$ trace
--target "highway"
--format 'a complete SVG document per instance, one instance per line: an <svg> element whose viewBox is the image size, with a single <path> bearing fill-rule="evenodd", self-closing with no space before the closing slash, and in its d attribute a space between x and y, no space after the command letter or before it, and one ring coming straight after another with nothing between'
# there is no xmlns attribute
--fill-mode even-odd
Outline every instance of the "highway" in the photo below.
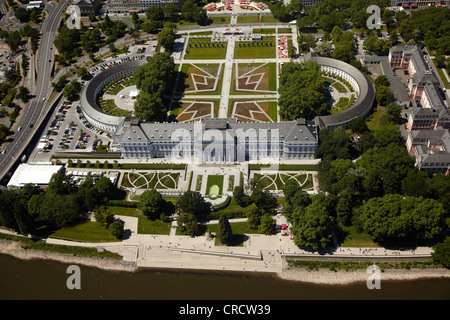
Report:
<svg viewBox="0 0 450 320"><path fill-rule="evenodd" d="M29 145L29 143L38 128L37 124L46 107L47 100L52 90L50 78L54 58L53 48L53 44L61 17L70 0L62 0L54 10L49 10L50 13L43 23L41 29L41 38L38 49L36 64L38 68L38 74L35 88L30 88L30 92L34 96L27 105L21 112L19 123L14 125L16 131L10 137L13 141L6 143L5 154L0 155L0 179L3 179L13 166L15 161L19 158ZM20 131L17 129L21 127Z"/></svg>

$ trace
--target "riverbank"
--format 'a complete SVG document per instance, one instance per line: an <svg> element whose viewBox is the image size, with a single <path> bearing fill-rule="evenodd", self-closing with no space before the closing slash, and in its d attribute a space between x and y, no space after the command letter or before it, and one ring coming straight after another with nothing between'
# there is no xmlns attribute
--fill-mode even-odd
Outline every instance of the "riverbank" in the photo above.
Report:
<svg viewBox="0 0 450 320"><path fill-rule="evenodd" d="M134 272L138 269L135 264L127 261L102 258L95 258L78 256L67 254L43 251L31 249L24 249L19 241L0 240L0 254L9 255L22 260L49 260L66 264L73 264L86 266L96 268L107 271L115 271ZM360 282L366 282L370 275L363 269L348 271L343 270L333 271L323 268L311 271L306 268L296 267L283 268L282 272L275 273L279 278L284 280L326 285L345 285ZM380 275L381 281L386 280L400 280L404 281L424 279L450 278L450 270L444 269L409 269L411 270L386 269ZM224 271L221 269L215 271Z"/></svg>
<svg viewBox="0 0 450 320"><path fill-rule="evenodd" d="M280 273L278 273L278 277L284 280L295 281L326 285L345 285L360 282L366 283L371 274L367 273L365 269L361 269L349 271L342 270L334 271L324 268L317 270L310 270L303 268L294 267L294 268L285 269ZM450 278L450 270L446 269L412 269L408 270L404 269L387 269L380 273L380 279L381 283L386 280L406 281L411 280L445 278Z"/></svg>
<svg viewBox="0 0 450 320"><path fill-rule="evenodd" d="M134 263L118 260L103 258L95 258L78 256L67 254L23 248L20 241L16 241L0 240L0 254L9 255L22 260L49 260L66 264L74 264L97 268L109 271L124 271L131 272L136 270L136 267Z"/></svg>

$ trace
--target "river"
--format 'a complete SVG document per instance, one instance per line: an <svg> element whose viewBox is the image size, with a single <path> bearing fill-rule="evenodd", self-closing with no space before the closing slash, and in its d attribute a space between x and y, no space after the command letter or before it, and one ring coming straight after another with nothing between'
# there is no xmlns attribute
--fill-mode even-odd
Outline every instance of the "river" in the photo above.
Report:
<svg viewBox="0 0 450 320"><path fill-rule="evenodd" d="M181 300L249 300L332 299L400 299L404 300L419 299L450 299L450 279L430 279L410 281L384 281L380 290L368 290L365 283L346 285L319 285L282 280L272 274L178 270L165 270L143 269L133 273L106 271L94 268L80 266L81 289L68 290L66 283L68 278L67 265L56 262L41 260L25 261L4 255L0 255L0 299L25 299L29 300L40 299L64 300L80 299L107 300L111 299Z"/></svg>

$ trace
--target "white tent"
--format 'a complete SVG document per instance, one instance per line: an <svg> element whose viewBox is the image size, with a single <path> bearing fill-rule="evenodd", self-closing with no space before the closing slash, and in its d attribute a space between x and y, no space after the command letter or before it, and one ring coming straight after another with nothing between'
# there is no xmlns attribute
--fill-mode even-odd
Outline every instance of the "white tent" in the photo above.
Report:
<svg viewBox="0 0 450 320"><path fill-rule="evenodd" d="M30 183L37 185L48 185L49 182L53 174L63 171L63 166L59 165L45 165L29 164L23 163L18 166L10 180L7 187L22 187L27 184Z"/></svg>
<svg viewBox="0 0 450 320"><path fill-rule="evenodd" d="M130 90L129 97L133 99L137 97L138 93L138 91L136 90L132 90L131 92Z"/></svg>

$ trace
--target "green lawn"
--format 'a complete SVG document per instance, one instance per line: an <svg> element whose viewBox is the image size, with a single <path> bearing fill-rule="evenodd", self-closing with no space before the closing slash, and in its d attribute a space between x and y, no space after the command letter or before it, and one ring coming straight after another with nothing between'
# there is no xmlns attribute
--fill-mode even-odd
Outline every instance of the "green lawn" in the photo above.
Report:
<svg viewBox="0 0 450 320"><path fill-rule="evenodd" d="M271 15L263 15L261 16L261 20L259 19L259 15L248 15L244 16L238 16L237 21L238 24L244 24L251 23L249 24L268 23L277 23L281 22Z"/></svg>
<svg viewBox="0 0 450 320"><path fill-rule="evenodd" d="M262 41L246 42L242 41L236 43L234 55L234 59L271 58L276 58L276 37L262 37Z"/></svg>
<svg viewBox="0 0 450 320"><path fill-rule="evenodd" d="M379 106L376 111L372 114L367 122L367 125L370 131L372 131L372 132L376 130L380 127L382 118L387 109L385 107L381 107Z"/></svg>
<svg viewBox="0 0 450 320"><path fill-rule="evenodd" d="M281 34L292 33L292 28L278 28L278 34Z"/></svg>
<svg viewBox="0 0 450 320"><path fill-rule="evenodd" d="M345 234L345 237L343 241L340 246L343 247L379 247L373 240L371 236L367 234L357 232L356 228L353 226L349 227L343 227L343 230Z"/></svg>
<svg viewBox="0 0 450 320"><path fill-rule="evenodd" d="M304 184L300 187L305 190L313 187L312 175L308 175L304 174L295 176L295 178L293 174L283 174L281 173L269 175L265 175L255 173L254 178L258 180L258 184L263 188L267 188L267 190L282 190L284 187L286 182L290 179L295 179L299 184L299 188L301 184Z"/></svg>
<svg viewBox="0 0 450 320"><path fill-rule="evenodd" d="M277 102L273 101L269 102L269 107L268 114L271 119L275 122L277 122L278 111L277 106L278 106Z"/></svg>
<svg viewBox="0 0 450 320"><path fill-rule="evenodd" d="M120 241L111 234L106 228L102 227L99 223L84 219L74 226L62 228L50 234L49 237L62 239L75 241L92 242L109 242Z"/></svg>
<svg viewBox="0 0 450 320"><path fill-rule="evenodd" d="M227 43L225 42L216 42L212 43L210 38L204 38L200 39L190 39L187 46L186 50L186 54L183 59L223 59L226 57Z"/></svg>
<svg viewBox="0 0 450 320"><path fill-rule="evenodd" d="M209 195L210 190L212 186L216 185L220 188L219 189L218 195L222 195L223 186L224 180L224 176L222 175L208 175L207 181L207 185L206 190L207 195Z"/></svg>
<svg viewBox="0 0 450 320"><path fill-rule="evenodd" d="M295 171L293 170L300 171L300 170L307 171L317 171L317 166L315 165L279 165L278 170L290 170ZM249 167L250 170L255 170L266 169L270 168L268 166L259 164L250 164Z"/></svg>
<svg viewBox="0 0 450 320"><path fill-rule="evenodd" d="M245 234L259 234L258 228L257 230L249 228L246 222L241 222L239 223L230 223L231 228L232 232L232 237L229 246L243 246L243 242L247 239L246 238ZM206 227L206 231L210 231L212 233L216 233L217 235L218 229L218 224L207 224ZM223 245L217 237L215 239L215 245Z"/></svg>
<svg viewBox="0 0 450 320"><path fill-rule="evenodd" d="M276 29L274 28L264 28L260 29L253 29L253 33L258 34L274 34L276 33Z"/></svg>
<svg viewBox="0 0 450 320"><path fill-rule="evenodd" d="M450 86L448 81L444 73L444 72L448 72L445 69L443 70L437 67L437 65L435 61L435 59L432 59L433 62L439 75L439 76L443 83L445 88L448 89L450 89Z"/></svg>
<svg viewBox="0 0 450 320"><path fill-rule="evenodd" d="M349 91L341 84L342 83L336 82L332 84L332 87L336 89L339 93L344 93Z"/></svg>
<svg viewBox="0 0 450 320"><path fill-rule="evenodd" d="M149 220L146 216L142 214L140 210L135 208L131 208L112 206L108 206L108 211L116 215L122 215L127 216L134 217L138 218L138 234L155 234L170 235L170 223L164 222L158 219L154 220Z"/></svg>

